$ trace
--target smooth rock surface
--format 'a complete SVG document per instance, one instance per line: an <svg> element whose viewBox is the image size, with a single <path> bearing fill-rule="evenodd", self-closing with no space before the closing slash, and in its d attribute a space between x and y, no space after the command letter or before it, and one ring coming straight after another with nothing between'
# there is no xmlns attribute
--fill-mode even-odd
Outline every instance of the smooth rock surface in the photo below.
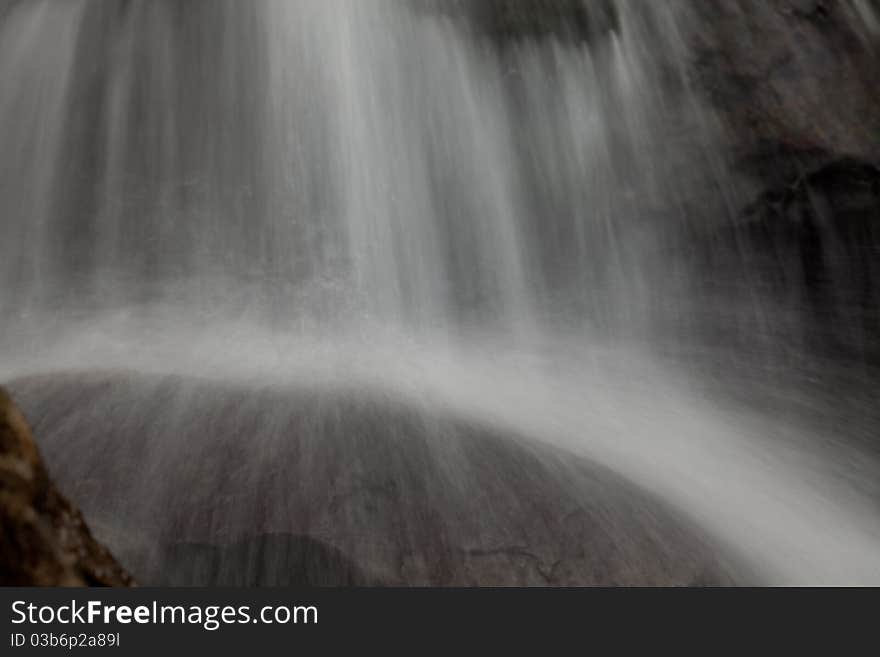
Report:
<svg viewBox="0 0 880 657"><path fill-rule="evenodd" d="M23 379L10 384L18 399L34 420L41 443L64 483L100 529L100 534L146 584L255 584L522 585L703 584L739 582L744 575L697 528L626 481L586 461L518 436L504 436L432 409L415 408L378 395L249 385L124 372L78 372Z"/></svg>

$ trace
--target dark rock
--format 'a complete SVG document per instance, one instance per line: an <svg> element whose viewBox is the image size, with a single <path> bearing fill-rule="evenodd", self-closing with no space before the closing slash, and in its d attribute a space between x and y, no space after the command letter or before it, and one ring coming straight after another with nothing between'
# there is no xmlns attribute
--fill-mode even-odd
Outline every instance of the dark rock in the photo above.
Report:
<svg viewBox="0 0 880 657"><path fill-rule="evenodd" d="M94 540L80 512L61 495L51 481L24 418L4 390L0 389L0 586L75 586L94 585L129 586L134 582L127 572L114 560L109 551Z"/></svg>
<svg viewBox="0 0 880 657"><path fill-rule="evenodd" d="M840 159L763 193L745 209L737 225L715 234L710 244L702 246L706 258L699 266L701 270L714 272L714 279L738 282L744 287L749 286L774 304L778 316L787 314L799 319L798 324L808 328L810 341L806 346L813 353L867 363L880 363L880 246L880 169L871 163L854 159Z"/></svg>
<svg viewBox="0 0 880 657"><path fill-rule="evenodd" d="M785 184L789 179L841 157L852 157L880 163L880 35L872 16L880 17L878 4L845 0L717 0L692 3L695 24L692 39L694 88L713 104L729 129L729 148L743 171L772 186Z"/></svg>
<svg viewBox="0 0 880 657"><path fill-rule="evenodd" d="M15 381L10 385L35 419L42 446L68 486L115 552L125 558L141 581L151 584L255 584L510 585L688 584L694 581L728 583L744 575L727 555L695 526L632 484L594 464L548 446L374 392L325 391L141 374L78 372Z"/></svg>
<svg viewBox="0 0 880 657"><path fill-rule="evenodd" d="M174 543L162 547L158 560L144 565L146 581L163 586L224 586L247 587L272 586L321 586L325 587L366 586L377 584L339 551L321 541L309 537L283 534L262 534L243 538L237 542L226 544L196 543Z"/></svg>
<svg viewBox="0 0 880 657"><path fill-rule="evenodd" d="M618 25L618 18L614 3L609 0L595 0L591 3L580 0L420 0L419 6L424 9L449 16L456 20L461 21L476 34L487 37L502 45L525 39L539 39L551 37L572 41L589 42L608 33Z"/></svg>
<svg viewBox="0 0 880 657"><path fill-rule="evenodd" d="M880 347L874 338L880 334L880 167L854 160L839 160L799 178L786 188L768 191L746 213L747 231L757 252L773 251L780 262L794 261L800 265L801 281L806 292L810 313L841 346L854 341L853 347L863 346L870 350ZM869 352L864 356L877 356Z"/></svg>

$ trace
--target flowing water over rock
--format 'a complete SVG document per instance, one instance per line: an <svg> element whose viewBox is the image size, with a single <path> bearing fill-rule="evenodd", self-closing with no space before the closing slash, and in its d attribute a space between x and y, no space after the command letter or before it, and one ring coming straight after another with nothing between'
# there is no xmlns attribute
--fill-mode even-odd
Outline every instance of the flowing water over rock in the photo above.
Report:
<svg viewBox="0 0 880 657"><path fill-rule="evenodd" d="M660 360L656 345L674 343L679 354L708 343L702 312L719 324L801 326L801 320L773 316L774 299L738 268L723 270L738 286L735 298L705 289L688 256L693 235L723 234L761 186L730 152L730 126L691 68L710 21L692 2L549 2L529 19L528 4L353 0L9 1L0 4L0 201L4 230L0 244L0 373L32 421L53 473L96 524L96 532L142 579L174 582L509 583L877 582L880 578L877 448L759 410L713 401L692 377ZM840 4L865 53L876 40L876 13L870 1ZM784 334L754 334L752 348L778 365ZM869 411L850 418L857 433L875 426ZM744 15L719 2L725 20ZM733 253L758 251L734 239ZM720 75L716 59L701 74Z"/></svg>

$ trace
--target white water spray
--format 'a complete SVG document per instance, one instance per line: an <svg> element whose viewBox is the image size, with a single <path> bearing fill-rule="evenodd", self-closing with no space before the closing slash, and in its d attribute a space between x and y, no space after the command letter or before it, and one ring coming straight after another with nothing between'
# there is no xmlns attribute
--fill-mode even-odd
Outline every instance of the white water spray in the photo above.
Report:
<svg viewBox="0 0 880 657"><path fill-rule="evenodd" d="M694 520L774 584L880 582L880 515L866 483L877 471L869 454L845 447L829 462L816 439L787 439L794 429L756 415L724 410L698 398L685 381L615 335L642 343L653 331L653 317L677 289L657 248L679 224L659 219L709 185L723 190L705 203L718 222L741 184L726 173L712 114L689 92L682 72L688 16L671 3L616 2L619 25L586 44L557 39L519 41L503 52L451 21L395 2L323 1L65 3L38 0L10 5L0 21L0 159L5 235L0 248L2 381L53 371L106 369L375 391L569 450L617 472Z"/></svg>

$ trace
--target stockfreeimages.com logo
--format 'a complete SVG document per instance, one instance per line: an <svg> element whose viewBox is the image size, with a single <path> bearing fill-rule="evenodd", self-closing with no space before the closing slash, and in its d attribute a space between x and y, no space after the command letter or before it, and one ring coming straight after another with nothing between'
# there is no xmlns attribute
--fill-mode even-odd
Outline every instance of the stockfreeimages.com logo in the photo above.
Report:
<svg viewBox="0 0 880 657"><path fill-rule="evenodd" d="M318 611L316 606L264 606L254 613L250 606L190 605L161 605L155 601L148 605L108 605L101 601L92 600L83 604L73 600L69 604L55 605L38 605L24 601L15 601L12 605L12 624L45 625L57 624L66 625L116 624L125 625L135 624L150 625L176 624L181 625L198 625L209 631L214 631L225 625L258 623L265 624L318 624Z"/></svg>

